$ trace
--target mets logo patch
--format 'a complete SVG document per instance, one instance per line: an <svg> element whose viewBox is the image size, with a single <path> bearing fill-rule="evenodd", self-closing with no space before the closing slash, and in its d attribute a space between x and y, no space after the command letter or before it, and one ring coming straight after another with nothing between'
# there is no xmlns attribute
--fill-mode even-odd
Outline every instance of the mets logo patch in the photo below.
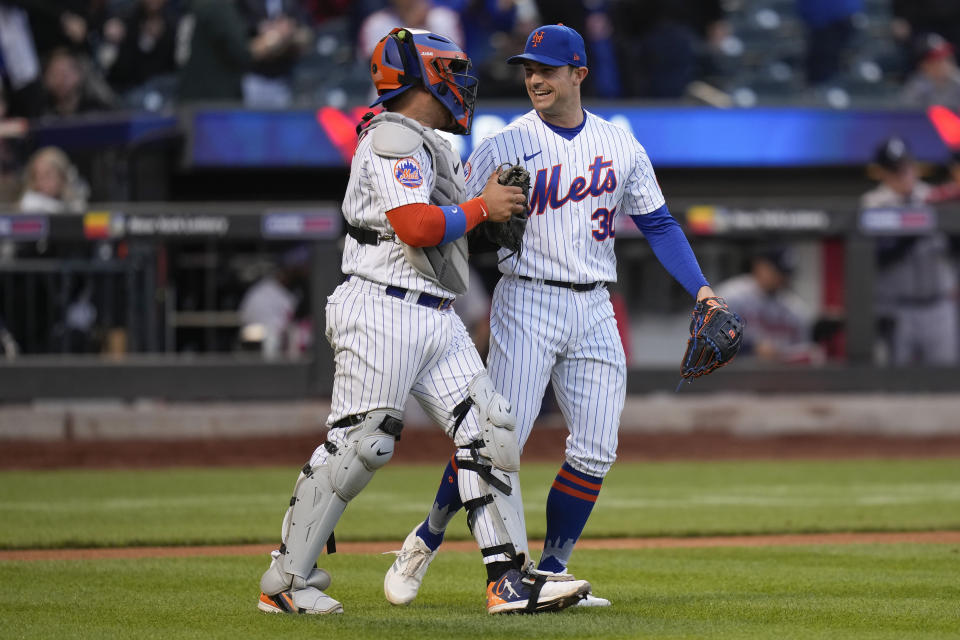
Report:
<svg viewBox="0 0 960 640"><path fill-rule="evenodd" d="M468 180L469 179L472 172L472 167L471 163L468 161L464 163L464 180Z"/></svg>
<svg viewBox="0 0 960 640"><path fill-rule="evenodd" d="M405 187L410 188L419 188L423 183L423 178L420 166L415 159L411 157L407 157L397 161L394 166L394 175L396 180Z"/></svg>

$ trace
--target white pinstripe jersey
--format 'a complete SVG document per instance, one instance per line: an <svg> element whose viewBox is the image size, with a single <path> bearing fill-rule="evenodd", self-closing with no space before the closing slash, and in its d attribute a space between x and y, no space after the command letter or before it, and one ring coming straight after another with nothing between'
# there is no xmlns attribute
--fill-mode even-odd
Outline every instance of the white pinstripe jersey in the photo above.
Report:
<svg viewBox="0 0 960 640"><path fill-rule="evenodd" d="M425 147L421 147L413 156L399 159L379 156L372 150L371 135L364 135L360 139L352 161L351 171L342 207L343 216L351 225L375 231L383 235L394 236L394 231L386 215L386 211L406 204L429 203L435 180L431 157ZM362 245L347 235L342 260L342 271L346 274L355 274L376 282L429 293L446 298L456 297L454 293L423 277L405 258L400 242L395 237L376 245Z"/></svg>
<svg viewBox="0 0 960 640"><path fill-rule="evenodd" d="M642 215L660 208L664 200L647 154L631 133L586 111L584 128L570 141L550 129L532 109L500 132L484 138L471 155L466 167L468 198L478 196L492 171L502 163L520 161L531 174L532 184L530 199L531 213L524 236L521 255L499 263L502 273L571 282L616 281L616 261L613 248L616 217L622 215ZM501 249L500 258L509 252Z"/></svg>

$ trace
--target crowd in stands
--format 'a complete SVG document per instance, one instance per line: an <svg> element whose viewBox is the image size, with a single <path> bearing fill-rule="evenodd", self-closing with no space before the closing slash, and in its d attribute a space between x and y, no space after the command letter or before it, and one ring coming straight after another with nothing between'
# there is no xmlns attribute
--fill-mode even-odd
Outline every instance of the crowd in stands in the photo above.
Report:
<svg viewBox="0 0 960 640"><path fill-rule="evenodd" d="M368 85L365 70L370 50L393 25L420 26L461 42L475 64L485 97L516 97L518 71L500 63L518 50L531 27L544 22L562 22L585 34L592 64L586 94L597 98L684 99L748 106L764 101L793 100L834 90L831 106L845 106L861 96L896 102L899 93L906 104L958 99L960 81L953 49L960 45L960 3L948 0L121 0L0 0L0 71L7 114L32 118L120 108L153 110L193 102L229 102L271 107L363 102Z"/></svg>
<svg viewBox="0 0 960 640"><path fill-rule="evenodd" d="M503 61L521 49L532 27L546 23L565 23L586 36L590 72L582 93L590 100L662 100L727 107L787 104L842 108L856 105L922 108L937 104L960 110L960 72L956 53L960 43L960 0L0 0L0 200L28 213L84 212L89 190L66 154L54 147L32 149L25 142L29 121L109 111L166 110L192 104L241 105L251 108L350 107L370 102L369 57L378 40L395 26L421 27L450 37L466 50L480 79L480 98L522 99L522 70ZM759 250L744 273L720 286L733 305L747 315L752 334L743 355L780 362L818 362L825 357L811 340L812 318L789 289L793 269L789 253L780 248ZM948 274L946 240L938 237L921 246L916 240L891 240L891 250L878 256L881 279L924 247L926 261ZM295 295L282 294L284 279L295 271L279 267L250 292L264 296L289 319L294 317ZM885 198L898 203L906 197L895 188L912 161L906 152L896 162L877 152ZM945 277L932 298L955 311L956 281ZM273 327L271 318L256 320L257 296L245 300L245 325ZM930 335L922 321L904 316L896 320L902 334L909 325L916 336ZM913 351L893 345L890 359L900 364L915 361ZM0 262L12 258L13 244L0 242ZM0 320L0 338L10 335ZM955 317L940 325L956 328ZM955 362L956 347L947 350Z"/></svg>

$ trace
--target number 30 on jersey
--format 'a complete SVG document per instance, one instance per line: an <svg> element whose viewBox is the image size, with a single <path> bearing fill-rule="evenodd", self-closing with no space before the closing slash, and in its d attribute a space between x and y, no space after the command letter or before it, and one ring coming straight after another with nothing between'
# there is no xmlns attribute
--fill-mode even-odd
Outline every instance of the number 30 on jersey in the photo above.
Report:
<svg viewBox="0 0 960 640"><path fill-rule="evenodd" d="M595 240L600 241L615 237L615 225L616 207L610 210L602 207L595 210L590 218L598 223L598 228L593 229L592 234Z"/></svg>

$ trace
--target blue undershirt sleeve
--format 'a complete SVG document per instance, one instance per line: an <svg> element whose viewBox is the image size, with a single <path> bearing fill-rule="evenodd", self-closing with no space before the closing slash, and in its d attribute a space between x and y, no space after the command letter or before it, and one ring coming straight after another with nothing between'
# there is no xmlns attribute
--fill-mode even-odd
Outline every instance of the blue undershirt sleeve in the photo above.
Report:
<svg viewBox="0 0 960 640"><path fill-rule="evenodd" d="M456 205L449 206L441 206L445 219L445 233L440 245L445 244L457 239L465 234L467 222L465 213L462 208Z"/></svg>
<svg viewBox="0 0 960 640"><path fill-rule="evenodd" d="M694 297L702 286L708 285L689 243L680 226L670 213L666 204L647 214L630 216L644 235L660 262L675 279Z"/></svg>

